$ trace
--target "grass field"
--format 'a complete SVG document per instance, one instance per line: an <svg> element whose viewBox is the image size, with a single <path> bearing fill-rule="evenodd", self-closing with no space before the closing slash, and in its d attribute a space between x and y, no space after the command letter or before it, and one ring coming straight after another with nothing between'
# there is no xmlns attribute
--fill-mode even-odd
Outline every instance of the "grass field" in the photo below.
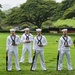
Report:
<svg viewBox="0 0 75 75"><path fill-rule="evenodd" d="M56 24L58 26L62 25L66 25L70 26L75 27L75 20L73 19L71 19L61 20L60 19L53 23L56 27Z"/></svg>
<svg viewBox="0 0 75 75"><path fill-rule="evenodd" d="M45 61L47 69L47 71L42 71L40 65L40 58L38 57L37 63L37 67L36 71L33 72L31 71L30 70L31 65L28 63L28 54L26 54L26 59L24 64L20 64L20 66L22 70L23 71L16 71L14 62L14 58L13 56L12 62L13 66L13 70L10 72L6 72L5 67L5 63L6 57L5 59L6 53L5 55L6 50L5 52L6 46L6 39L9 34L7 33L0 33L0 75L75 75L75 55L74 51L75 53L75 49L72 45L71 50L71 57L72 65L74 69L73 71L68 71L67 68L67 63L66 58L64 55L63 65L63 69L60 73L60 71L56 71L56 59L57 55L58 43L56 43L56 39L59 39L61 35L60 33L60 35L56 34L52 35L54 34L43 34L46 36L48 43L48 44L45 48L45 52L44 50L45 56ZM19 59L20 59L22 51L22 45L23 44L19 45ZM74 39L74 37L75 36L71 35L72 39ZM21 34L17 34L20 35L21 37Z"/></svg>

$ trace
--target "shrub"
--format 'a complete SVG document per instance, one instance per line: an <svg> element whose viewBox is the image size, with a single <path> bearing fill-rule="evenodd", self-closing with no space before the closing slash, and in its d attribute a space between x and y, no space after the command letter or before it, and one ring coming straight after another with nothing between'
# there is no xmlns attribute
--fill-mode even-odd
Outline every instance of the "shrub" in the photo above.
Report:
<svg viewBox="0 0 75 75"><path fill-rule="evenodd" d="M21 27L21 29L23 29L29 26L27 25L29 24L23 24Z"/></svg>
<svg viewBox="0 0 75 75"><path fill-rule="evenodd" d="M7 26L5 30L7 30L7 31L11 29L12 28L14 27L12 26Z"/></svg>
<svg viewBox="0 0 75 75"><path fill-rule="evenodd" d="M65 24L63 25L59 25L58 28L69 28L69 26Z"/></svg>
<svg viewBox="0 0 75 75"><path fill-rule="evenodd" d="M38 28L37 26L33 26L31 30L34 31Z"/></svg>

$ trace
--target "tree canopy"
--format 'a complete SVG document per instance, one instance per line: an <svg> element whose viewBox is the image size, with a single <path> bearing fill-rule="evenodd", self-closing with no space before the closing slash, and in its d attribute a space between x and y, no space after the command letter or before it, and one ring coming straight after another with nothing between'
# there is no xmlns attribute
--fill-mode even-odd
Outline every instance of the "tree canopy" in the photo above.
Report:
<svg viewBox="0 0 75 75"><path fill-rule="evenodd" d="M69 8L64 12L63 19L68 19L66 18L70 19L68 18L74 18L75 16L75 3L73 6Z"/></svg>
<svg viewBox="0 0 75 75"><path fill-rule="evenodd" d="M22 6L18 7L15 7L4 12L3 13L0 9L0 24L2 21L2 24L10 26L23 25L21 24L26 23L26 25L29 24L36 26L35 27L37 26L39 29L42 25L43 23L44 25L47 24L52 24L52 22L57 21L59 19L66 19L70 18L70 19L75 17L75 0L64 0L60 3L56 3L55 0L27 0L27 2L20 5ZM0 8L2 7L0 4ZM51 22L51 23L49 22L50 20Z"/></svg>
<svg viewBox="0 0 75 75"><path fill-rule="evenodd" d="M5 17L5 13L3 13L0 9L0 24ZM0 3L0 8L2 8L2 5Z"/></svg>
<svg viewBox="0 0 75 75"><path fill-rule="evenodd" d="M20 8L16 8L16 11L14 7L12 10L11 8L12 11L11 12L8 16L5 21L5 23L9 24L9 25L22 23L25 22L29 22L39 27L41 27L42 23L47 20L51 18L53 16L54 12L55 8L56 10L56 5L57 5L55 1L51 1L37 0L28 0L26 3L22 4ZM13 10L14 9L14 12Z"/></svg>

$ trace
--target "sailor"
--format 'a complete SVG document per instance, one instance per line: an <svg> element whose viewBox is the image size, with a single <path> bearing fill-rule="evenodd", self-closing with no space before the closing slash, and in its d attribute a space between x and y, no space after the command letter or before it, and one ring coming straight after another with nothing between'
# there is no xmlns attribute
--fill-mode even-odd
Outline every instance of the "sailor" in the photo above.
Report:
<svg viewBox="0 0 75 75"><path fill-rule="evenodd" d="M63 32L63 36L60 38L59 43L58 49L59 53L59 57L58 70L60 70L61 72L62 68L62 63L64 54L66 54L68 66L68 70L73 70L71 63L70 56L70 46L72 45L72 41L71 37L67 35L67 31L69 31L67 29L63 29L62 32Z"/></svg>
<svg viewBox="0 0 75 75"><path fill-rule="evenodd" d="M16 69L19 71L21 70L19 65L18 56L18 45L20 44L20 40L19 36L15 34L15 29L10 29L10 34L7 38L6 46L6 50L8 53L8 71L11 71L12 69L12 54L14 54L15 60Z"/></svg>
<svg viewBox="0 0 75 75"><path fill-rule="evenodd" d="M28 51L28 57L29 63L32 63L32 51L31 47L32 49L31 42L33 42L33 36L30 32L29 28L25 28L24 31L26 32L22 35L21 40L22 44L23 43L22 55L20 61L21 63L25 63L24 62L26 51Z"/></svg>
<svg viewBox="0 0 75 75"><path fill-rule="evenodd" d="M37 35L34 39L33 46L34 51L35 53L35 57L33 61L32 68L31 70L33 71L36 70L36 63L38 55L39 53L40 57L40 62L42 70L46 71L44 70L46 70L44 59L44 46L48 45L47 44L47 41L45 37L45 35L44 37L41 33L42 29L36 29Z"/></svg>

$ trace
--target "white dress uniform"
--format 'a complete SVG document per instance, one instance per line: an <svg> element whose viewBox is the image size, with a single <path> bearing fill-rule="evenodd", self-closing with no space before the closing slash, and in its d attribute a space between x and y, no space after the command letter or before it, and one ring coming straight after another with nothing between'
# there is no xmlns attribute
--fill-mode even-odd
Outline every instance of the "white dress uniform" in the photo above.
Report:
<svg viewBox="0 0 75 75"><path fill-rule="evenodd" d="M18 46L16 45L20 44L20 39L18 35L15 35L15 37L10 35L10 36L7 37L7 39L6 46L7 44L6 49L8 52L8 71L11 71L12 69L12 54L14 54L16 67L17 70L21 70L20 69L18 58ZM16 40L15 41L16 46L13 46L12 44L12 40ZM12 37L12 38L11 39L11 37Z"/></svg>
<svg viewBox="0 0 75 75"><path fill-rule="evenodd" d="M68 65L68 70L73 70L71 65L70 54L70 47L72 44L72 42L71 37L67 36L67 37L62 36L59 41L58 52L59 50L59 57L58 70L62 70L62 62L64 54L66 54ZM65 47L65 44L68 43L69 47Z"/></svg>
<svg viewBox="0 0 75 75"><path fill-rule="evenodd" d="M46 70L44 59L44 45L45 47L47 45L47 41L45 37L46 36L44 36L40 35L42 36L37 36L34 38L33 47L33 48L35 52L35 57L34 62L32 68L32 70L35 70L36 68L36 63L37 59L39 53L40 55L40 62L42 69L42 70ZM39 47L38 45L40 44L41 41L41 43L43 46L43 47Z"/></svg>
<svg viewBox="0 0 75 75"><path fill-rule="evenodd" d="M29 33L30 34L26 34L24 33L21 38L21 42L23 43L22 55L20 61L20 62L24 62L25 56L26 51L28 51L28 55L29 63L32 63L32 51L31 47L31 42L33 42L33 35ZM26 43L27 37L28 39L30 42L30 43Z"/></svg>

